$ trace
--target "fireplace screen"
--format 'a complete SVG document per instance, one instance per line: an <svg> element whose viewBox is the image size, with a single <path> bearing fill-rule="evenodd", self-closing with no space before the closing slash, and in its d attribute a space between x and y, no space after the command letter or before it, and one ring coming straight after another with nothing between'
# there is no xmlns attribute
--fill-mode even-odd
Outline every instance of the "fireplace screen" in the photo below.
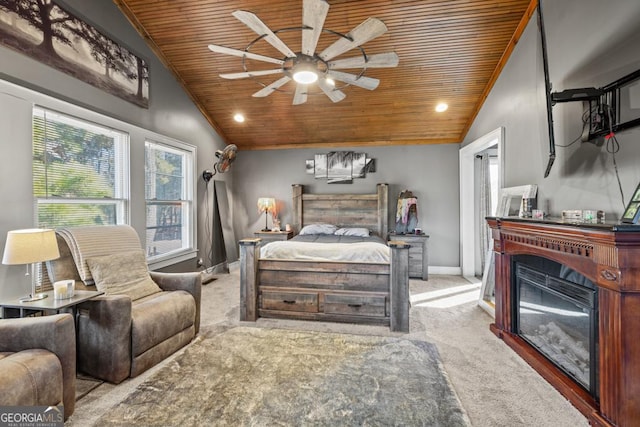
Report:
<svg viewBox="0 0 640 427"><path fill-rule="evenodd" d="M557 366L597 398L597 308L595 287L588 279L572 270L565 269L557 263L552 262L552 268L545 268L541 271L516 261L515 266L516 295L518 299L516 307L517 333ZM562 274L568 270L570 274Z"/></svg>

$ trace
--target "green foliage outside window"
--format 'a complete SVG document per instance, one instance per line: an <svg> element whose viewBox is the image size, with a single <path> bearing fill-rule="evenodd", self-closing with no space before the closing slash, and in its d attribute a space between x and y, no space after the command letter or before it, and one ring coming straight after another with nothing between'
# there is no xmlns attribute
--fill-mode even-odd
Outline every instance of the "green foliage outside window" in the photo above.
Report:
<svg viewBox="0 0 640 427"><path fill-rule="evenodd" d="M34 196L38 202L37 211L37 226L55 228L65 226L98 225L116 224L118 220L118 204L116 187L117 175L116 138L110 135L111 131L100 133L100 128L94 125L43 110L35 109L33 119L33 186Z"/></svg>

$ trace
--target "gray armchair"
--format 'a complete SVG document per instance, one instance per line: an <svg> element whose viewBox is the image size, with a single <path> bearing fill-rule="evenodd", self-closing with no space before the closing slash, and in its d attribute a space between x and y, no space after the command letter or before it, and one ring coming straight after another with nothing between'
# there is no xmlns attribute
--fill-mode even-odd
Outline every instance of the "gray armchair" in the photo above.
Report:
<svg viewBox="0 0 640 427"><path fill-rule="evenodd" d="M69 314L58 314L58 315L13 319L0 319L0 405L15 406L53 406L64 405L64 416L65 420L73 413L75 406L76 376L76 338L73 317Z"/></svg>
<svg viewBox="0 0 640 427"><path fill-rule="evenodd" d="M156 279L163 292L135 301L125 295L100 296L84 303L80 306L78 330L78 369L86 374L114 383L118 383L129 377L135 377L158 363L191 341L199 330L201 279L200 273L151 273L151 277Z"/></svg>
<svg viewBox="0 0 640 427"><path fill-rule="evenodd" d="M58 230L61 257L47 265L51 280L69 279L84 280L81 276L92 269L93 275L110 276L108 282L111 287L104 296L100 296L79 305L78 324L78 371L116 384L129 377L134 377L145 371L190 342L198 332L200 323L201 277L200 273L161 273L148 271L136 232L130 226L105 226L100 227L81 227L74 229ZM127 276L132 269L140 268L140 261L132 267L129 263L131 254L142 257L144 275L152 279L151 286L156 288L151 293L129 292L131 280ZM100 271L94 270L94 260L102 260ZM95 286L84 286L81 281L77 281L77 286L95 290ZM69 239L69 235L78 240Z"/></svg>

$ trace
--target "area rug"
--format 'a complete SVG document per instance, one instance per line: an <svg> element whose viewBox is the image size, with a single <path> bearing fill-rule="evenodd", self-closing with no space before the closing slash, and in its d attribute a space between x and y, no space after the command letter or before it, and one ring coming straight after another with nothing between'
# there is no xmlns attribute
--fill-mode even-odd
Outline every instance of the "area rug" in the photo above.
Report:
<svg viewBox="0 0 640 427"><path fill-rule="evenodd" d="M231 329L212 331L203 335L170 363L140 385L122 401L104 414L95 425L106 426L124 425L163 426L301 426L364 426L466 426L471 425L443 370L436 347L427 342L396 338L246 327L236 327Z"/></svg>

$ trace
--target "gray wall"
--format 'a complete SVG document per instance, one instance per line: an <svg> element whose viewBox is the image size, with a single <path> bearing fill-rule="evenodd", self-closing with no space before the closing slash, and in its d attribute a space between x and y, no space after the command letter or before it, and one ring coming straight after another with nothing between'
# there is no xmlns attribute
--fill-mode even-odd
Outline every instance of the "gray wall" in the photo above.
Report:
<svg viewBox="0 0 640 427"><path fill-rule="evenodd" d="M268 195L277 198L282 207L281 218L284 225L291 220L291 183L305 184L314 192L370 192L379 181L391 184L391 204L401 189L411 189L419 198L419 224L430 236L430 266L459 267L458 145L428 146L375 147L369 149L343 148L365 152L377 161L377 172L350 185L328 184L304 173L305 160L329 150L292 150L241 152L231 171L215 178L227 181L236 238L250 236L264 226L264 217L257 212L257 197ZM557 215L563 209L605 209L609 218L618 218L623 210L610 154L603 147L577 143L568 148L558 148L558 156L549 178L543 179L547 143L539 40L534 19L529 25L464 141L468 143L500 126L506 127L505 158L505 186L539 184L539 201ZM215 150L225 146L178 84L111 1L66 0L65 5L148 61L150 65L150 109L142 109L10 50L0 47L0 77L70 101L101 113L197 146L198 150L197 172L212 168ZM585 86L600 86L640 67L640 3L635 0L564 0L560 2L544 0L551 78L556 90ZM17 129L30 123L17 124L11 110L20 110L20 102L3 99L0 109L0 122L3 132L0 142L0 195L9 207L0 211L0 233L2 245L7 230L32 226L33 211L31 192L30 149L15 144L30 144L30 140L15 134ZM627 200L640 178L640 169L637 165L640 158L639 129L619 133L620 153L616 157ZM574 103L554 107L557 144L567 144L581 133L581 105ZM198 241L203 255L206 210L204 182L198 179ZM22 279L23 269L16 267L0 266L0 284ZM173 271L195 269L195 261L172 267ZM141 199L142 194L132 194L132 198ZM3 287L0 296L7 295Z"/></svg>
<svg viewBox="0 0 640 427"><path fill-rule="evenodd" d="M253 236L254 231L264 228L265 216L257 211L257 199L262 196L274 196L282 209L280 217L283 225L292 220L291 184L304 184L312 193L362 193L375 192L376 183L388 183L390 187L390 225L395 223L395 203L400 190L409 189L418 197L419 226L430 236L429 266L459 267L459 201L458 144L437 145L359 148L355 147L338 149L345 151L363 152L376 161L376 173L367 174L367 178L354 180L352 184L327 184L326 180L317 179L305 173L305 161L313 159L314 154L332 151L324 149L308 149L241 152L233 166L235 203L233 208L236 233L239 237ZM272 222L269 217L268 222L270 228Z"/></svg>
<svg viewBox="0 0 640 427"><path fill-rule="evenodd" d="M90 22L114 39L148 61L150 69L150 102L149 109L140 108L11 50L0 46L0 79L4 79L79 105L106 115L197 146L198 156L196 171L200 174L203 170L212 168L215 150L223 148L224 144L171 74L154 55L113 2L102 0L69 0L63 3L74 13ZM3 248L7 230L33 227L33 207L31 181L30 119L17 124L15 116L24 105L19 99L11 100L5 97L0 104L0 176L1 180L0 195L5 204L0 213L0 244ZM132 219L137 230L144 236L144 186L134 186L132 190ZM212 207L204 205L205 186L203 180L199 178L197 187L198 209L198 244L200 248L200 256L204 257L205 233L204 219L206 210ZM24 282L24 268L0 265L0 284ZM144 140L131 136L132 160L140 161L143 157ZM25 293L29 286L25 283L23 288L0 286L0 297L17 296ZM175 271L196 270L195 259L167 269ZM217 175L216 179L227 180L230 187L232 182L232 174ZM132 175L143 168L141 162L139 167L132 166ZM28 130L26 139L19 129Z"/></svg>
<svg viewBox="0 0 640 427"><path fill-rule="evenodd" d="M500 126L506 129L504 180L507 187L528 184L538 184L538 205L558 217L564 209L603 209L608 219L617 220L624 210L613 164L613 156L607 153L605 146L599 147L594 144L578 142L566 148L556 147L557 157L549 178L543 178L548 152L540 39L534 15L463 143L468 143ZM601 87L627 74L640 68L640 3L636 0L615 0L604 2L596 0L570 0L556 1L544 0L542 4L546 29L550 77L554 91L584 87ZM620 152L615 156L626 203L640 180L640 127L618 133ZM567 145L582 134L582 102L557 104L553 109L557 145Z"/></svg>

